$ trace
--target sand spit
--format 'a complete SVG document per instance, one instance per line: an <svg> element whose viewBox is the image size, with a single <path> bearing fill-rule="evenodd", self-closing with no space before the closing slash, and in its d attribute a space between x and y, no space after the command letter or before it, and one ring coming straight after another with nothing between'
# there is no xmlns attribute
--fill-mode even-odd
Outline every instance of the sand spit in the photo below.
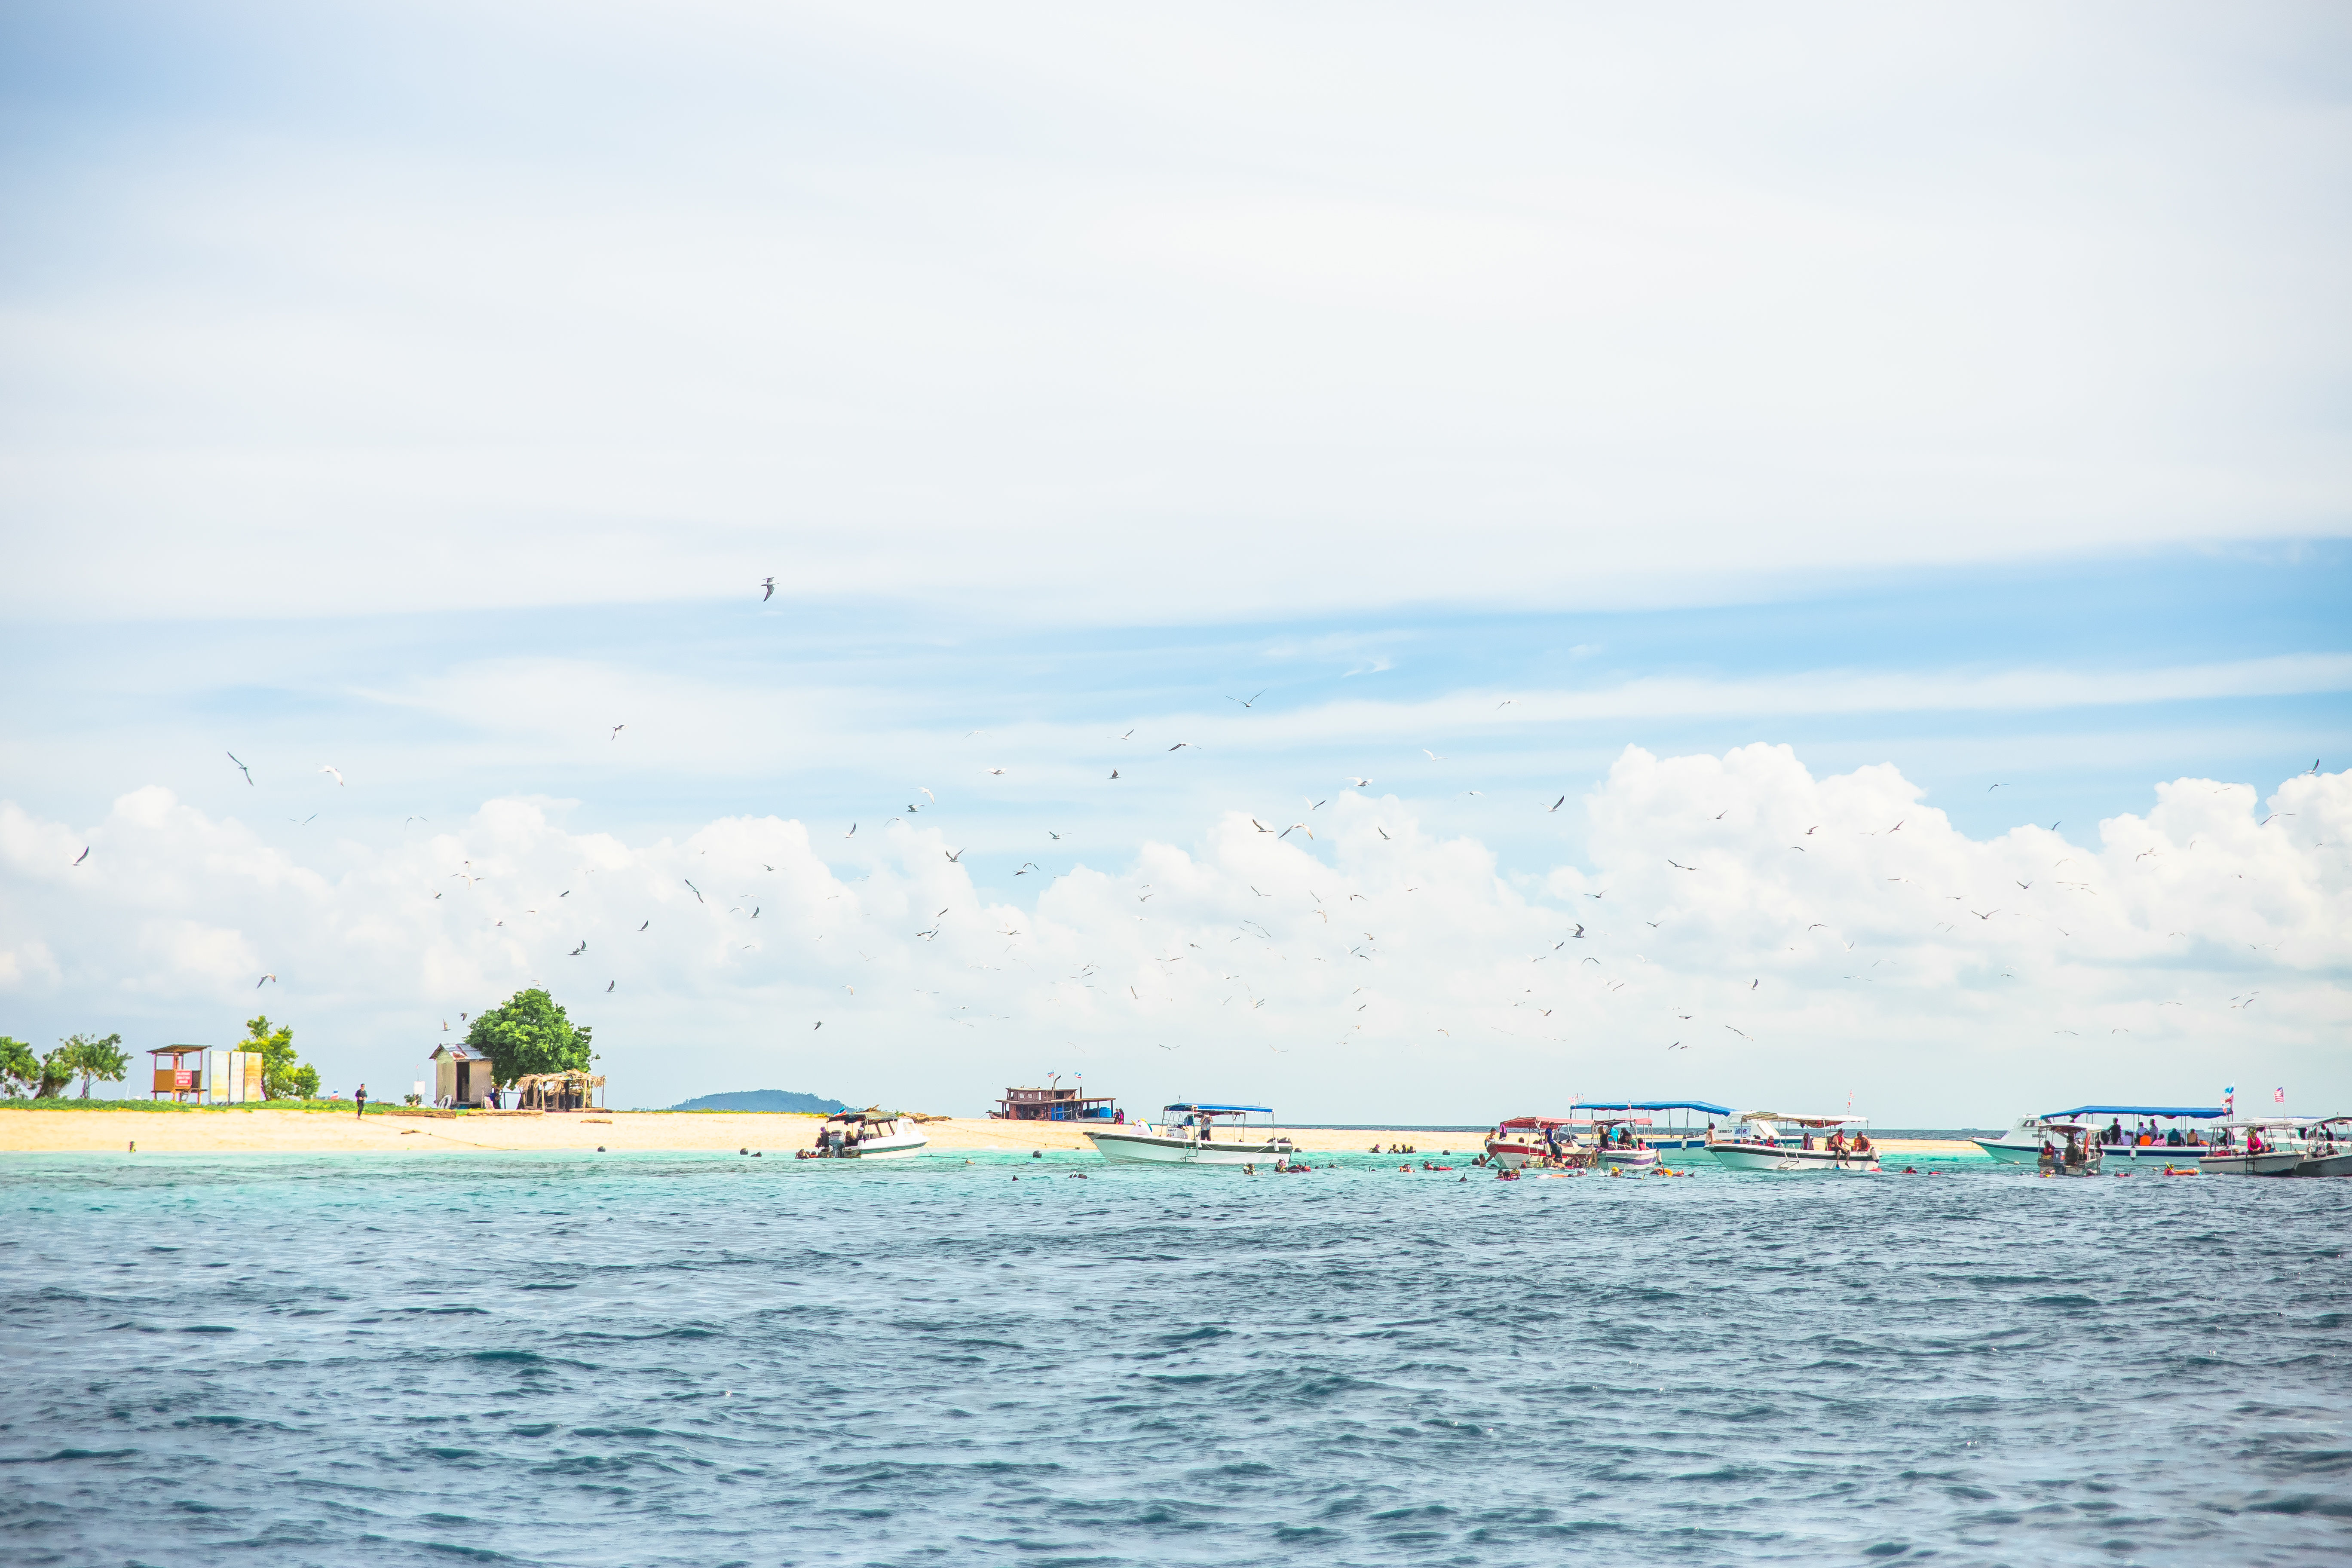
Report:
<svg viewBox="0 0 2352 1568"><path fill-rule="evenodd" d="M275 1153L549 1152L731 1152L743 1148L782 1155L812 1144L821 1117L787 1113L595 1111L587 1113L418 1115L373 1108L367 1116L327 1111L233 1108L172 1112L0 1109L0 1152L122 1152L135 1141L140 1153ZM1090 1147L1077 1129L1066 1124L954 1119L925 1123L932 1152L1087 1152ZM1476 1152L1476 1135L1368 1130L1342 1131L1290 1130L1301 1151L1360 1152L1374 1145L1408 1144L1431 1156L1449 1148L1458 1155ZM1885 1140L1880 1145L1885 1155L1975 1153L1973 1146L1962 1141Z"/></svg>

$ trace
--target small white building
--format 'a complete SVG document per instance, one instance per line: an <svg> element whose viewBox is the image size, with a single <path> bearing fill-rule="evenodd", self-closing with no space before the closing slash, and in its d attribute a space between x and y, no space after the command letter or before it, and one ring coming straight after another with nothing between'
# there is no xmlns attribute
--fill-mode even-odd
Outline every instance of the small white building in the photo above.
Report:
<svg viewBox="0 0 2352 1568"><path fill-rule="evenodd" d="M430 1057L436 1068L435 1106L446 1107L487 1105L494 1089L493 1068L488 1057L462 1043L439 1045Z"/></svg>

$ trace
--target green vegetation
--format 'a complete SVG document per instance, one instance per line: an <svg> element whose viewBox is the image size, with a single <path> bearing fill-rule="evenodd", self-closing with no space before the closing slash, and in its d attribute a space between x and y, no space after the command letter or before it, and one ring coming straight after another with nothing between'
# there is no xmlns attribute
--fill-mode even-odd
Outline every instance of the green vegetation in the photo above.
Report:
<svg viewBox="0 0 2352 1568"><path fill-rule="evenodd" d="M496 1081L509 1086L523 1076L588 1068L593 1058L590 1027L572 1026L562 1008L542 988L520 991L504 1005L476 1016L464 1043L489 1058Z"/></svg>
<svg viewBox="0 0 2352 1568"><path fill-rule="evenodd" d="M11 1037L0 1037L0 1097L12 1100L26 1092L38 1100L58 1100L77 1076L82 1079L81 1098L88 1100L92 1081L119 1081L126 1075L130 1060L118 1034L101 1037L84 1035L72 1036L44 1055L36 1057L30 1047Z"/></svg>
<svg viewBox="0 0 2352 1568"><path fill-rule="evenodd" d="M308 1100L317 1097L320 1078L315 1068L299 1062L292 1044L293 1033L290 1026L274 1026L265 1015L247 1022L247 1038L234 1048L260 1054L263 1063L263 1093L270 1100L288 1099Z"/></svg>

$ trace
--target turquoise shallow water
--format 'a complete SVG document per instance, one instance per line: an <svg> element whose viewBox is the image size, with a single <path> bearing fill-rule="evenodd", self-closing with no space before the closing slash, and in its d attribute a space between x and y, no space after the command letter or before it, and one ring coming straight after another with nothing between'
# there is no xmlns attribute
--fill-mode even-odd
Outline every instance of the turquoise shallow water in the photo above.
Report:
<svg viewBox="0 0 2352 1568"><path fill-rule="evenodd" d="M1604 1554L1620 1563L2315 1563L2352 1560L2352 1183L2140 1178L2063 1183L1947 1162L1947 1177L1453 1180L1360 1155L1311 1176L1104 1167L1090 1157L837 1166L712 1157L17 1157L0 1163L0 1555L16 1563L1474 1563Z"/></svg>

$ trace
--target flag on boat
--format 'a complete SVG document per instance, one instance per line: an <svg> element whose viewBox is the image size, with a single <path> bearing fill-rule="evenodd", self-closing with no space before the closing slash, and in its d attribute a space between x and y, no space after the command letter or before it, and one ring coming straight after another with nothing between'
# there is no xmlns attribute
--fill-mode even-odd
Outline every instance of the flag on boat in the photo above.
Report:
<svg viewBox="0 0 2352 1568"><path fill-rule="evenodd" d="M2284 1101L2284 1091L2283 1086L2274 1089L2274 1103L2283 1106Z"/></svg>

